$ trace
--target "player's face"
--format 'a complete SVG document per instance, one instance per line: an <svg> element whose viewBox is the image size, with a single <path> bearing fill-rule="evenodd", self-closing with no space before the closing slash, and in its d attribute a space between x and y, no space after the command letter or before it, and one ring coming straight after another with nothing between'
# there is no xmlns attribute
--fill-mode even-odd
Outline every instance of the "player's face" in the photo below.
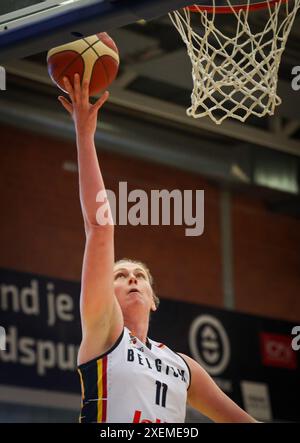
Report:
<svg viewBox="0 0 300 443"><path fill-rule="evenodd" d="M153 292L147 273L143 267L134 263L127 262L123 262L114 267L114 291L123 312L130 306L143 306L150 311L151 310L156 310L153 298Z"/></svg>

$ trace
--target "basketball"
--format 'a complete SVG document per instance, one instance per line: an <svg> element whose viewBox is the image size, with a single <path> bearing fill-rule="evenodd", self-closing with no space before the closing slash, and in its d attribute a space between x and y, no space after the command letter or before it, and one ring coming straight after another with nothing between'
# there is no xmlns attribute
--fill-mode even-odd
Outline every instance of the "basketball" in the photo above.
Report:
<svg viewBox="0 0 300 443"><path fill-rule="evenodd" d="M75 72L80 75L81 83L85 80L89 80L89 95L92 96L102 92L111 84L117 75L119 64L119 55L117 46L111 37L107 33L103 32L53 48L48 51L47 58L48 73L55 84L62 90L66 92L63 79L66 75L73 86L74 76Z"/></svg>

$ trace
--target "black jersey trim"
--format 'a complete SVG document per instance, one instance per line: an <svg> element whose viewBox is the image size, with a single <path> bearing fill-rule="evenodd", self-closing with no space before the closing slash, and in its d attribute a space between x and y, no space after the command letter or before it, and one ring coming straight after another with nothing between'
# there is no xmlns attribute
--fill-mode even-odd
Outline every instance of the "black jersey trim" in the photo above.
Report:
<svg viewBox="0 0 300 443"><path fill-rule="evenodd" d="M176 354L183 360L188 369L189 375L189 384L187 388L188 391L191 385L192 375L191 377L191 372L190 368L188 364L182 356L178 353L174 351L175 353Z"/></svg>
<svg viewBox="0 0 300 443"><path fill-rule="evenodd" d="M103 358L107 355L111 353L112 351L116 349L116 348L120 343L121 342L124 335L124 327L121 334L119 337L112 347L109 350L95 358L87 362L77 366L79 370L80 369L84 369L93 363Z"/></svg>

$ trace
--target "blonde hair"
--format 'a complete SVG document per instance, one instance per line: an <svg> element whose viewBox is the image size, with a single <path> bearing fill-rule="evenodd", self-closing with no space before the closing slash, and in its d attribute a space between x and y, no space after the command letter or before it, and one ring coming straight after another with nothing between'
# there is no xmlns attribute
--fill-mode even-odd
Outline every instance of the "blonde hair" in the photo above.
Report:
<svg viewBox="0 0 300 443"><path fill-rule="evenodd" d="M156 294L155 295L154 286L154 280L152 275L148 267L144 262L137 260L125 258L124 258L115 262L114 265L115 266L125 262L128 262L136 265L139 266L144 269L148 277L152 290L153 294L153 298L156 308L158 308L160 301Z"/></svg>

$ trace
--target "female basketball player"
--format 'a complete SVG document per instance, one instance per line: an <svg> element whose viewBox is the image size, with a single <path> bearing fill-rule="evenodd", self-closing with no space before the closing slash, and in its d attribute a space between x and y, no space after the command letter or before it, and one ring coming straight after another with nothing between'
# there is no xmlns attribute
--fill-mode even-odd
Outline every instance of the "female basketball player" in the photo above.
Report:
<svg viewBox="0 0 300 443"><path fill-rule="evenodd" d="M74 88L66 78L65 87L69 94L71 102L60 95L59 100L72 117L75 123L78 158L80 198L86 234L86 242L83 262L81 296L80 304L82 327L82 340L78 356L78 371L81 379L82 397L81 422L184 422L186 402L216 422L256 422L251 417L222 392L201 366L188 356L177 354L165 346L147 338L150 311L156 311L158 300L153 291L151 275L145 265L139 262L123 260L114 264L114 229L109 206L106 201L110 223L104 225L97 222L96 214L100 204L95 200L99 191L105 192L104 185L97 158L94 141L98 112L108 98L108 92L104 93L94 105L90 104L87 81L81 87L79 75L75 75Z"/></svg>

